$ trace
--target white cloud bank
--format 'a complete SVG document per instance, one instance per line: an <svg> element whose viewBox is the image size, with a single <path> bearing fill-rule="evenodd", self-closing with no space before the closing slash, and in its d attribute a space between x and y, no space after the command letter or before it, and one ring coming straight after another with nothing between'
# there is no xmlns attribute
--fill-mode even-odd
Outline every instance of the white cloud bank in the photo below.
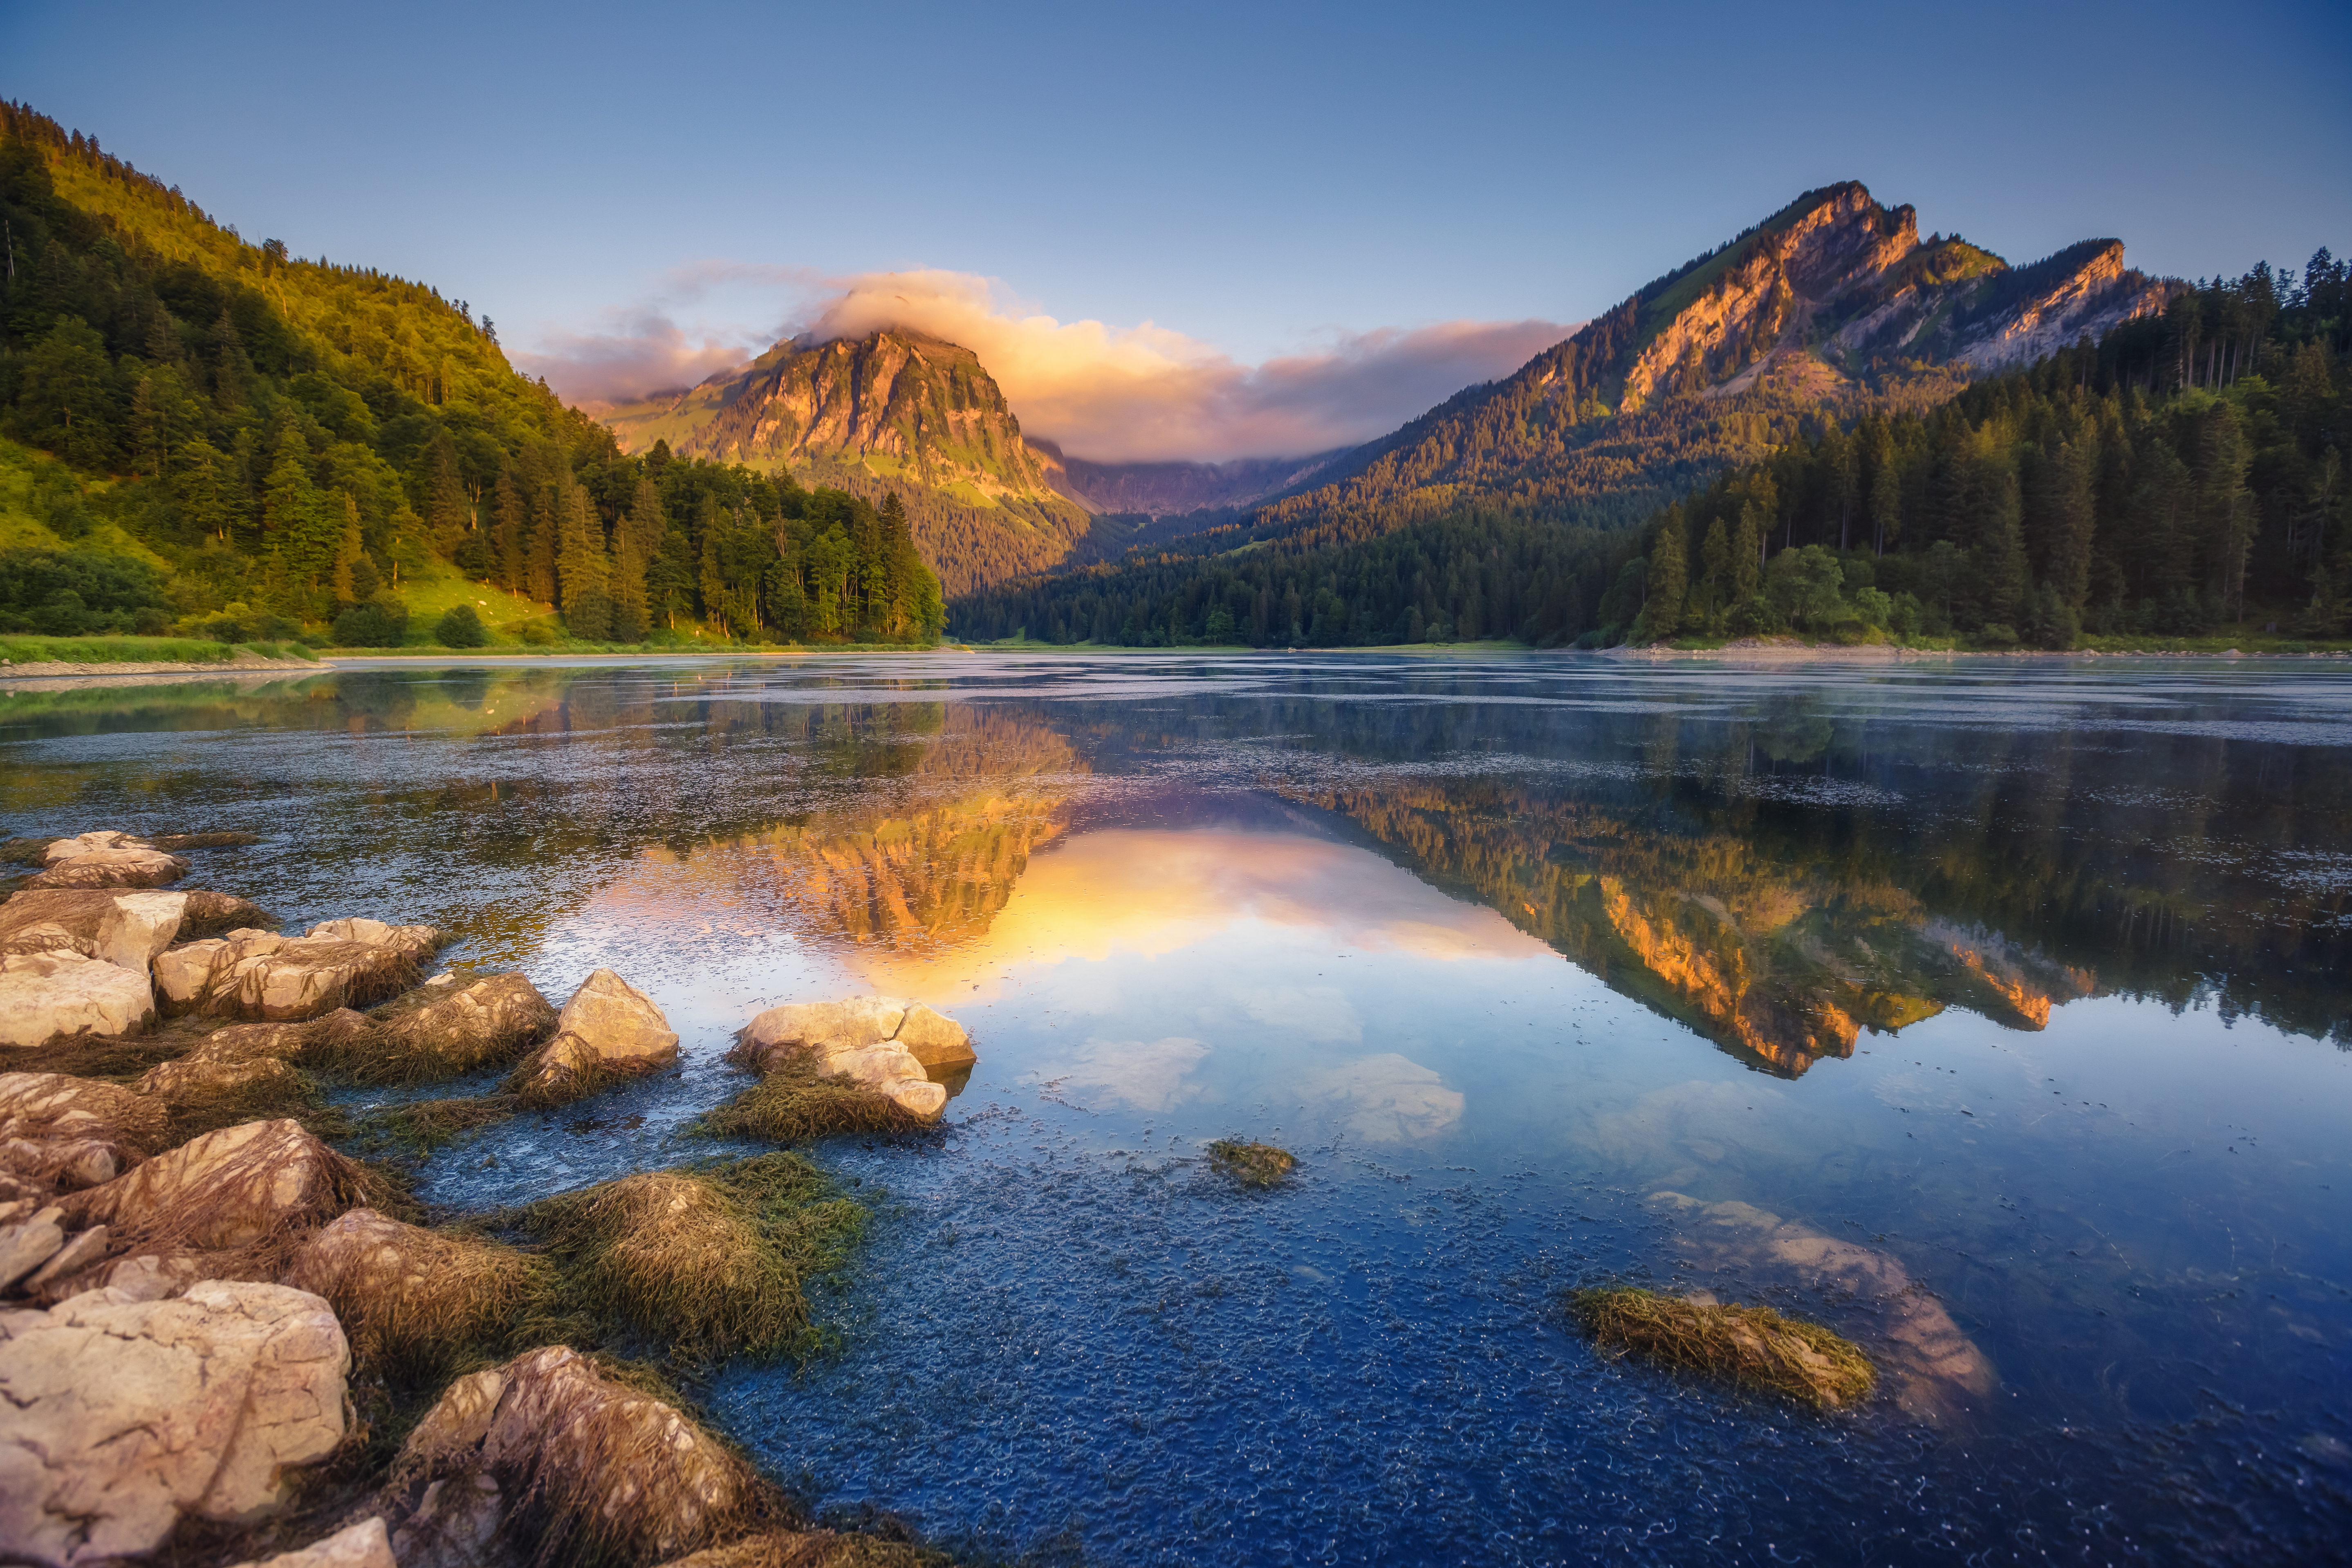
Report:
<svg viewBox="0 0 2352 1568"><path fill-rule="evenodd" d="M1246 366L1207 343L1151 323L1118 328L1092 320L1066 322L1024 308L993 279L938 269L828 279L795 269L714 266L677 273L664 301L618 312L599 331L550 332L537 353L516 353L515 361L572 399L610 403L688 384L740 363L776 339L807 334L818 342L896 326L922 331L973 350L1004 391L1027 434L1056 441L1068 455L1104 462L1306 456L1383 435L1467 385L1507 374L1574 328L1539 320L1503 322L1450 321L1422 327L1335 334L1318 347ZM785 289L801 302L785 327L767 336L728 328L688 330L672 317L676 308L719 289Z"/></svg>

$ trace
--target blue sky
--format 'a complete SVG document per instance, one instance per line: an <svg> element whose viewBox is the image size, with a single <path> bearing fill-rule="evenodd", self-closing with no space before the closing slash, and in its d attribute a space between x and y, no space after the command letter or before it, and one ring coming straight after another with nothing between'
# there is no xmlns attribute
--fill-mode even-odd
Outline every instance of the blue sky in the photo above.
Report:
<svg viewBox="0 0 2352 1568"><path fill-rule="evenodd" d="M917 273L1011 321L1101 322L1100 342L1253 377L1269 361L1355 375L1341 420L1383 419L1450 378L1473 379L1821 183L1859 177L1881 198L2023 262L2084 237L2117 235L2144 269L2195 276L2352 244L2352 7L2304 4L2216 5L1139 6L173 6L56 1L0 10L0 90L87 132L253 237L425 279L498 319L509 347L587 396L694 373L824 315L875 275Z"/></svg>

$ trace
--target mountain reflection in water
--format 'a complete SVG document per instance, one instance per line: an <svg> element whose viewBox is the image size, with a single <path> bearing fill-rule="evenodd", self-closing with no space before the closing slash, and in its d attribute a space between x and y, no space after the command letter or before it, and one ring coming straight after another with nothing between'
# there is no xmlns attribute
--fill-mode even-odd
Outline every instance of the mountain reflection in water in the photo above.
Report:
<svg viewBox="0 0 2352 1568"><path fill-rule="evenodd" d="M198 853L191 882L251 895L291 926L352 913L428 921L455 933L454 971L523 970L551 996L609 964L656 996L682 1038L679 1070L614 1091L587 1116L520 1115L425 1161L419 1196L449 1213L478 1211L713 1152L694 1121L745 1086L727 1043L762 1005L872 989L929 1001L972 1026L981 1058L940 1133L908 1143L837 1139L814 1153L878 1199L866 1248L818 1302L840 1350L806 1366L729 1366L707 1391L713 1417L772 1473L831 1507L877 1506L1000 1558L1047 1542L1106 1562L1961 1560L2321 1559L2352 1537L2352 1238L2342 1223L2352 1059L2352 681L2324 664L1992 660L1860 670L1635 666L1583 658L940 657L346 668L301 679L36 689L0 698L0 805L9 834L246 829L261 844ZM1863 1343L1885 1369L1884 1398L1831 1422L1598 1357L1565 1324L1562 1291L1622 1279L1804 1311ZM1265 1139L1300 1158L1283 1188L1238 1195L1200 1161L1223 1136Z"/></svg>

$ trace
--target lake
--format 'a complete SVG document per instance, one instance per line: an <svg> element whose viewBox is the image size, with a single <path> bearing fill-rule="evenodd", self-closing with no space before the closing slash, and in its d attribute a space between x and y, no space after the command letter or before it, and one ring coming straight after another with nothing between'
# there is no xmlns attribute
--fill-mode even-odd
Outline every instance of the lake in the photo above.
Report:
<svg viewBox="0 0 2352 1568"><path fill-rule="evenodd" d="M350 666L300 679L58 690L26 681L0 703L0 806L7 834L247 829L261 845L199 853L189 883L251 896L292 926L350 914L442 925L458 973L521 968L552 999L606 965L654 995L684 1039L680 1071L486 1131L425 1165L421 1195L455 1213L709 1154L681 1126L747 1081L719 1058L761 1007L874 990L924 1000L969 1026L981 1056L935 1136L827 1142L815 1153L877 1206L864 1254L817 1301L834 1348L807 1366L730 1364L701 1393L715 1422L816 1507L888 1511L938 1540L1109 1563L2340 1560L2352 1505L2352 668L2317 660L1976 659L1780 668L1562 657L948 655L780 660ZM1561 1310L1565 1291L1620 1280L1771 1305L1826 1321L1880 1360L1882 1391L1860 1411L1826 1417L1597 1354ZM1209 1169L1203 1146L1227 1135L1277 1142L1301 1162L1284 1187L1244 1193Z"/></svg>

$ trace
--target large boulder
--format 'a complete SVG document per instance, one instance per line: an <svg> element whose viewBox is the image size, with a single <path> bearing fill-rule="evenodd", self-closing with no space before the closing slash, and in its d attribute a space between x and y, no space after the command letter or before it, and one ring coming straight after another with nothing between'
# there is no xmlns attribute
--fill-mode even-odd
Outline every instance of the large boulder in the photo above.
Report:
<svg viewBox="0 0 2352 1568"><path fill-rule="evenodd" d="M422 1082L511 1062L558 1029L560 1015L524 974L513 972L462 982L450 975L439 976L369 1015L364 1031L320 1045L316 1056L352 1077L367 1082Z"/></svg>
<svg viewBox="0 0 2352 1568"><path fill-rule="evenodd" d="M676 1062L678 1038L656 1004L609 969L598 969L583 983L557 1017L555 1037L519 1066L509 1086L530 1105L562 1104L596 1091L611 1079L645 1076Z"/></svg>
<svg viewBox="0 0 2352 1568"><path fill-rule="evenodd" d="M399 1568L393 1554L384 1520L373 1516L303 1548L241 1564L236 1568Z"/></svg>
<svg viewBox="0 0 2352 1568"><path fill-rule="evenodd" d="M429 1568L479 1562L496 1536L536 1550L540 1560L603 1559L655 1563L692 1551L740 1529L759 1496L759 1483L746 1464L676 1407L602 1376L589 1361L566 1347L547 1347L458 1380L413 1429L393 1469L399 1502L393 1547L403 1568Z"/></svg>
<svg viewBox="0 0 2352 1568"><path fill-rule="evenodd" d="M154 1017L154 994L147 974L70 950L0 954L0 1047L34 1047L75 1034L125 1035L143 1029Z"/></svg>
<svg viewBox="0 0 2352 1568"><path fill-rule="evenodd" d="M746 1029L735 1057L761 1071L772 1070L789 1053L809 1051L830 1055L889 1043L899 1045L926 1068L968 1065L977 1060L967 1032L959 1024L922 1004L877 995L819 1003L783 1005L759 1014Z"/></svg>
<svg viewBox="0 0 2352 1568"><path fill-rule="evenodd" d="M94 849L65 858L51 858L47 868L26 880L23 889L135 888L156 888L176 880L186 874L189 865L184 859L152 847L128 846Z"/></svg>
<svg viewBox="0 0 2352 1568"><path fill-rule="evenodd" d="M117 830L96 830L80 835L50 840L37 859L45 867L55 866L82 856L104 850L154 847L149 840Z"/></svg>
<svg viewBox="0 0 2352 1568"><path fill-rule="evenodd" d="M372 921L337 921L316 926L307 937L289 938L251 928L232 931L226 937L184 943L159 953L153 961L155 979L168 1009L279 1021L306 1019L405 991L414 981L418 960L439 944L441 938L432 927L394 927Z"/></svg>
<svg viewBox="0 0 2352 1568"><path fill-rule="evenodd" d="M307 1229L349 1209L358 1194L355 1167L290 1119L248 1122L211 1132L147 1161L121 1177L64 1200L76 1224L105 1223L143 1242L207 1250L232 1248Z"/></svg>
<svg viewBox="0 0 2352 1568"><path fill-rule="evenodd" d="M184 1517L231 1524L256 1521L285 1503L293 1469L323 1458L345 1437L347 1347L332 1311L316 1296L272 1285L214 1281L195 1284L176 1300L138 1301L117 1290L85 1291L43 1312L0 1313L0 1536L10 1560L55 1566L103 1563L155 1552Z"/></svg>
<svg viewBox="0 0 2352 1568"><path fill-rule="evenodd" d="M116 892L100 889L23 890L0 906L0 953L73 952L144 974L152 958L169 945L181 929L190 894L155 891Z"/></svg>
<svg viewBox="0 0 2352 1568"><path fill-rule="evenodd" d="M844 1077L887 1098L924 1121L937 1121L949 1099L947 1088L930 1079L929 1068L967 1065L976 1060L967 1033L952 1020L922 1005L891 997L873 996L822 1003L784 1005L759 1014L745 1030L731 1058L765 1074L796 1064L822 1078Z"/></svg>

